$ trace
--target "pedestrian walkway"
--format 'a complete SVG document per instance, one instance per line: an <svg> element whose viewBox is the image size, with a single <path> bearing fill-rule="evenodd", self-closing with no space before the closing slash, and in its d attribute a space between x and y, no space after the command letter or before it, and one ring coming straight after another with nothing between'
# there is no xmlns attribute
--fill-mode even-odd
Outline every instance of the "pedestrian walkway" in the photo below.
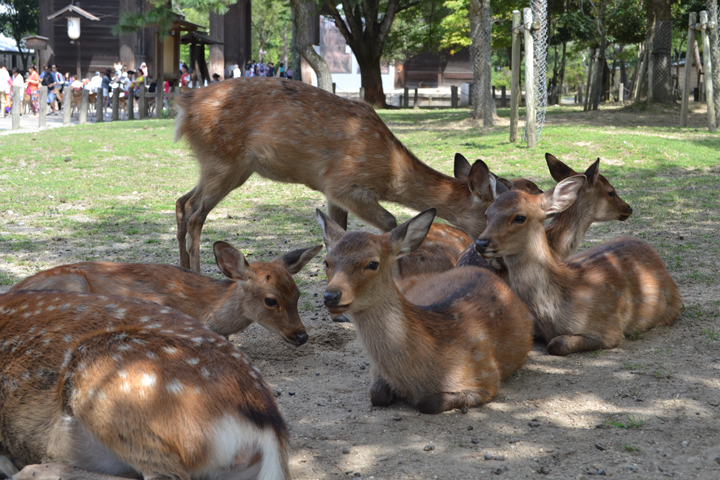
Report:
<svg viewBox="0 0 720 480"><path fill-rule="evenodd" d="M43 129L39 128L39 116L23 115L20 118L20 128L16 130L12 130L12 120L11 115L8 115L4 118L0 118L0 136L15 133L32 133L47 129L61 127L63 126L63 119L62 115L48 115L46 118L46 125ZM77 118L71 118L71 124L78 124Z"/></svg>

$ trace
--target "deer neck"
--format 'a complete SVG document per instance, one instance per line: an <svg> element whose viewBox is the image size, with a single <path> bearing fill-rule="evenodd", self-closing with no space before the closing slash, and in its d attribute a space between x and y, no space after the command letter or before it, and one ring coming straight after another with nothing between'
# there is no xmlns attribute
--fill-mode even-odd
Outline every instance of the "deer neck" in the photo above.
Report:
<svg viewBox="0 0 720 480"><path fill-rule="evenodd" d="M564 294L567 290L567 269L550 248L547 241L539 231L535 241L529 242L521 253L503 257L508 270L508 283L519 298L524 301L539 324L544 333L553 329L554 321L559 318L564 298Z"/></svg>
<svg viewBox="0 0 720 480"><path fill-rule="evenodd" d="M423 210L433 207L437 208L437 216L457 225L458 213L462 212L471 202L480 200L475 199L465 182L446 175L434 169L422 162L413 154L398 142L393 157L396 173L394 196L388 200L405 205L416 210Z"/></svg>
<svg viewBox="0 0 720 480"><path fill-rule="evenodd" d="M583 198L578 198L568 209L556 215L554 219L545 227L546 236L551 249L556 252L560 259L565 259L575 253L581 244L587 231L593 223L593 218L585 212L588 209L582 207Z"/></svg>
<svg viewBox="0 0 720 480"><path fill-rule="evenodd" d="M240 282L229 280L215 280L213 279L218 297L216 302L207 305L208 312L207 321L202 322L207 325L216 333L226 336L237 332L243 330L252 324L253 320L247 317L243 307L243 299L246 294Z"/></svg>

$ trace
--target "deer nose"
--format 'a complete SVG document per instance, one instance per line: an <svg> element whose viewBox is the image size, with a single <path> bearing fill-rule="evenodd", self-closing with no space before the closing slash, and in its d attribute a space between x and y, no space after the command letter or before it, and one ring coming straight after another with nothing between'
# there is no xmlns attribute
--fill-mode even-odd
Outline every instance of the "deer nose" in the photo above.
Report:
<svg viewBox="0 0 720 480"><path fill-rule="evenodd" d="M335 307L339 305L342 297L342 292L336 291L330 291L324 293L324 304L329 307Z"/></svg>
<svg viewBox="0 0 720 480"><path fill-rule="evenodd" d="M295 336L298 344L298 346L305 344L308 340L309 337L307 333L302 333Z"/></svg>
<svg viewBox="0 0 720 480"><path fill-rule="evenodd" d="M483 240L479 239L475 241L475 250L479 253L484 253L491 243L490 240Z"/></svg>
<svg viewBox="0 0 720 480"><path fill-rule="evenodd" d="M634 212L633 211L632 207L628 206L628 215L630 215Z"/></svg>

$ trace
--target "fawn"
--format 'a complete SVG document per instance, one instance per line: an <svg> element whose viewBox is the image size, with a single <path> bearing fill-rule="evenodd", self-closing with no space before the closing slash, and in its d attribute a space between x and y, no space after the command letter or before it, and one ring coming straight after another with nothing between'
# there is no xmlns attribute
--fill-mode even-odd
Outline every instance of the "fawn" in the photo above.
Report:
<svg viewBox="0 0 720 480"><path fill-rule="evenodd" d="M632 215L632 209L617 193L615 189L604 176L599 173L599 157L584 173L587 181L578 193L576 201L565 210L555 215L553 219L545 228L547 238L552 250L556 252L561 259L567 258L576 252L581 244L588 229L593 223L617 220L624 221ZM554 180L559 182L578 173L549 153L545 155L549 170Z"/></svg>
<svg viewBox="0 0 720 480"><path fill-rule="evenodd" d="M514 191L504 193L487 209L488 226L475 243L476 250L485 258L503 258L508 270L508 284L533 313L551 355L565 355L581 351L612 348L618 345L627 334L673 323L679 314L682 304L679 291L656 251L641 239L626 237L616 239L575 255L564 262L550 249L542 223L548 215L561 212L572 205L586 181L585 175L575 175L559 182L552 191L536 196Z"/></svg>
<svg viewBox="0 0 720 480"><path fill-rule="evenodd" d="M388 406L395 398L403 399L423 413L436 413L465 406L469 407L488 402L498 393L500 382L522 366L531 346L532 321L529 312L502 280L485 270L470 267L453 269L433 277L435 285L447 287L447 294L428 307L415 306L401 295L392 279L392 265L396 260L412 251L421 244L435 216L435 209L428 209L385 234L377 235L366 232L345 232L343 228L317 209L317 214L328 253L324 262L328 281L323 301L332 315L344 314L355 324L358 335L373 363L370 396L373 406Z"/></svg>
<svg viewBox="0 0 720 480"><path fill-rule="evenodd" d="M431 207L438 207L438 216L459 227L474 239L484 228L483 214L491 198L486 198L476 189L489 181L478 169L466 165L468 173L465 179L449 177L423 163L401 144L370 105L345 99L303 83L279 78L239 78L213 84L204 89L196 89L177 99L176 141L185 136L195 153L200 166L200 182L190 191L176 201L180 265L199 272L199 243L202 227L208 214L228 193L244 184L253 173L275 181L302 184L325 195L330 217L345 229L348 211L383 231L389 231L397 225L396 218L379 204L382 199L420 210Z"/></svg>
<svg viewBox="0 0 720 480"><path fill-rule="evenodd" d="M393 266L393 276L403 292L406 287L405 280L417 275L439 273L449 270L455 266L463 253L468 249L474 252L472 240L466 233L455 227L434 222L423 242L416 250L405 256L398 259ZM542 192L536 184L526 179L518 179L511 181L497 176L490 171L484 162L477 160L474 167L481 170L484 177L489 181L476 188L484 198L489 198L493 201L500 194L511 189L526 191L533 194ZM467 179L470 173L469 162L458 152L455 157L454 174L456 178ZM415 284L415 279L409 281Z"/></svg>
<svg viewBox="0 0 720 480"><path fill-rule="evenodd" d="M127 297L44 291L19 291L0 295L0 442L10 455L29 465L16 478L45 478L50 467L56 478L74 478L73 472L84 474L79 478L138 475L145 479L289 479L287 430L272 395L259 374L239 348L186 315L154 303ZM59 462L48 466L30 465L42 462Z"/></svg>
<svg viewBox="0 0 720 480"><path fill-rule="evenodd" d="M322 245L290 252L272 261L248 263L242 253L225 242L215 242L214 249L217 265L228 279L218 280L172 265L99 262L86 262L56 267L27 278L12 287L9 291L26 290L54 290L101 294L113 294L144 299L174 308L202 322L215 332L226 337L243 330L254 322L279 335L289 344L299 346L307 342L308 335L296 309L300 293L291 275L296 273L320 251Z"/></svg>

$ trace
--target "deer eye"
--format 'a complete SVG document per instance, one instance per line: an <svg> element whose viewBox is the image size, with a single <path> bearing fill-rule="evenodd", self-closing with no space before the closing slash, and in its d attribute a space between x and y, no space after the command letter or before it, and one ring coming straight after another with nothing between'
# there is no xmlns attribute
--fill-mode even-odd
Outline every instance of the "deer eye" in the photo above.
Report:
<svg viewBox="0 0 720 480"><path fill-rule="evenodd" d="M516 223L521 224L525 222L526 220L526 216L518 215L512 220L512 223Z"/></svg>
<svg viewBox="0 0 720 480"><path fill-rule="evenodd" d="M269 307L277 307L278 305L278 303L276 299L268 297L266 297L265 300L265 304Z"/></svg>
<svg viewBox="0 0 720 480"><path fill-rule="evenodd" d="M614 198L616 195L615 191L612 191L607 194L612 198Z"/></svg>
<svg viewBox="0 0 720 480"><path fill-rule="evenodd" d="M370 261L365 268L366 269L373 270L377 270L379 266L379 263L374 261Z"/></svg>

